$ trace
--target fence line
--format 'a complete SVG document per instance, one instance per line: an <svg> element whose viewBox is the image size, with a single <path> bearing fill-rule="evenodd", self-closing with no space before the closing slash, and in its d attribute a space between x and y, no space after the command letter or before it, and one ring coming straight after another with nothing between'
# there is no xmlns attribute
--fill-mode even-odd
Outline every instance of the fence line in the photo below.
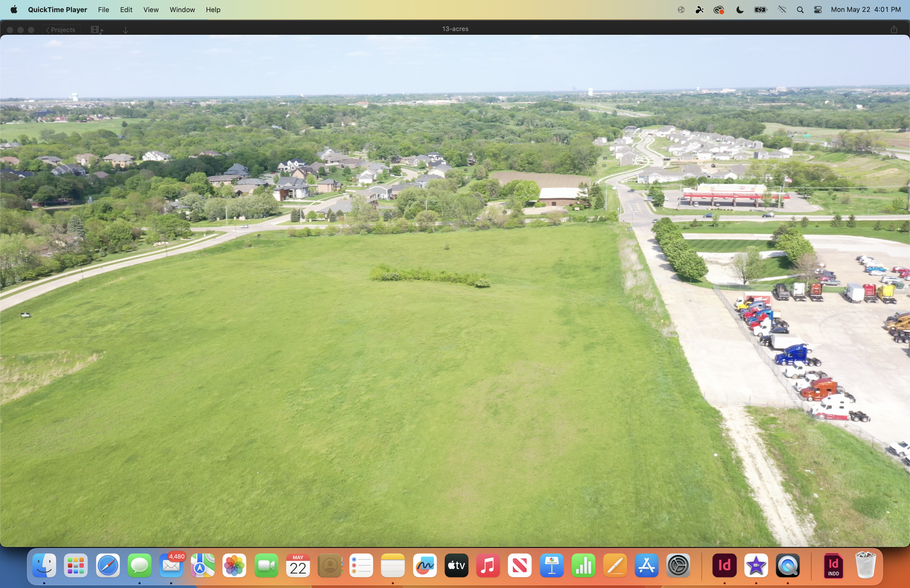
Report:
<svg viewBox="0 0 910 588"><path fill-rule="evenodd" d="M759 343L757 339L748 328L730 302L722 293L721 289L716 284L713 289L715 293L722 302L736 322L741 330L752 345L763 362L768 366L772 373L782 386L790 399L794 407L807 411L810 405L798 395L793 385L793 381L785 377L779 367Z"/></svg>

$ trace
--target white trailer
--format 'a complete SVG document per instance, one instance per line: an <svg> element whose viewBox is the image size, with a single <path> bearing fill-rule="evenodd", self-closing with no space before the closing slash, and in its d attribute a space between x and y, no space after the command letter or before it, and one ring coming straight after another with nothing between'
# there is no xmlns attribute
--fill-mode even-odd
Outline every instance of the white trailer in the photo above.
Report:
<svg viewBox="0 0 910 588"><path fill-rule="evenodd" d="M801 339L800 337L787 334L772 334L770 340L770 348L777 350L784 350L791 346L805 344L808 351L812 352L812 346Z"/></svg>
<svg viewBox="0 0 910 588"><path fill-rule="evenodd" d="M806 301L806 284L803 282L797 282L792 285L792 296L794 300L799 301Z"/></svg>
<svg viewBox="0 0 910 588"><path fill-rule="evenodd" d="M853 303L861 303L864 299L864 290L863 285L856 283L848 283L844 292L844 296L847 301Z"/></svg>

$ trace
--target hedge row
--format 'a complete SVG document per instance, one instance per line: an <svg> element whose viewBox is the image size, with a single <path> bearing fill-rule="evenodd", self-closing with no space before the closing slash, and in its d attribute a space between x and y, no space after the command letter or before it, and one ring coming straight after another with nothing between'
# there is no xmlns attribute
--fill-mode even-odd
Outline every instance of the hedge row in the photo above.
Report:
<svg viewBox="0 0 910 588"><path fill-rule="evenodd" d="M705 276L708 271L706 263L691 247L683 237L680 228L668 218L663 218L653 225L653 230L658 242L677 275L687 280L696 280Z"/></svg>
<svg viewBox="0 0 910 588"><path fill-rule="evenodd" d="M370 279L376 281L429 281L466 284L480 288L490 287L490 282L484 275L475 273L465 274L452 273L444 271L438 271L423 269L414 269L400 270L386 264L381 264L370 271Z"/></svg>

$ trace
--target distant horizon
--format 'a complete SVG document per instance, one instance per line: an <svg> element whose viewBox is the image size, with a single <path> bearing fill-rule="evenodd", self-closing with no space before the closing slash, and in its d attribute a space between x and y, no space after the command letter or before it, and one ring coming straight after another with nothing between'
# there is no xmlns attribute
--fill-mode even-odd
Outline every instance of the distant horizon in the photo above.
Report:
<svg viewBox="0 0 910 588"><path fill-rule="evenodd" d="M285 95L264 94L259 95L155 95L113 96L79 96L78 102L101 100L167 100L254 99L299 99L333 97L380 97L387 98L420 95L453 97L460 96L513 95L528 94L532 95L551 94L577 94L581 97L588 97L587 90L576 89L574 90L499 90L479 92L456 91L444 92L434 92L366 93L289 94ZM774 89L768 86L757 86L753 87L724 87L648 89L616 90L594 90L594 98L599 94L644 94L681 92L686 93L695 93L701 90L716 91L723 89L732 89L738 92ZM871 84L865 85L836 84L828 86L792 86L797 90L878 90L886 88L899 88L910 93L910 84ZM52 100L70 102L71 97L29 97L8 96L0 98L1 102L20 101L39 101Z"/></svg>
<svg viewBox="0 0 910 588"><path fill-rule="evenodd" d="M624 36L344 36L87 36L56 37L7 35L0 44L0 77L6 99L64 100L73 93L100 99L104 97L186 98L201 97L263 98L426 94L435 95L466 95L508 93L570 93L573 86L582 94L588 87L600 92L664 92L730 88L753 89L781 87L848 88L910 85L910 52L903 36ZM72 55L78 55L80 64L104 64L97 66L72 67ZM812 68L801 67L801 56L812 56ZM537 90L500 89L536 86Z"/></svg>

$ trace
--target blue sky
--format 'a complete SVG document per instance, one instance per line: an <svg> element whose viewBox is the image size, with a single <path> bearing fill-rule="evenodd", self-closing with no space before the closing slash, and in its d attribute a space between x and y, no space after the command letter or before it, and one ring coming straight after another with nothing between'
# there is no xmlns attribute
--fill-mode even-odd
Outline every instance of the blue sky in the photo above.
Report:
<svg viewBox="0 0 910 588"><path fill-rule="evenodd" d="M703 36L554 37L548 36L457 37L393 36L182 36L162 37L140 36L7 36L0 41L0 95L7 97L54 98L78 93L81 98L111 97L288 95L543 91L593 88L597 91L736 87L910 85L910 53L906 36L849 37Z"/></svg>

